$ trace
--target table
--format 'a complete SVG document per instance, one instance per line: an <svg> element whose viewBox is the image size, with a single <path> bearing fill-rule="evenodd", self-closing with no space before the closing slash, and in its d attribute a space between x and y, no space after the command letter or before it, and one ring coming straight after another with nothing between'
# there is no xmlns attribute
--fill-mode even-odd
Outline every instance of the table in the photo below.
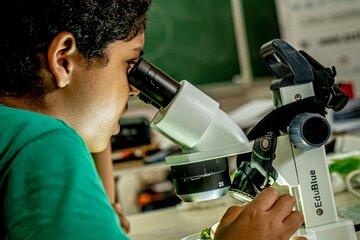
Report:
<svg viewBox="0 0 360 240"><path fill-rule="evenodd" d="M228 207L237 203L232 197L227 196L212 202L196 203L192 205L182 203L182 204L178 206L146 213L129 216L129 220L131 224L131 232L130 237L134 240L175 240L198 232L207 227L209 227L220 220ZM359 199L347 192L336 194L335 199L338 207L345 207L360 204ZM360 240L360 232L357 236L359 240Z"/></svg>

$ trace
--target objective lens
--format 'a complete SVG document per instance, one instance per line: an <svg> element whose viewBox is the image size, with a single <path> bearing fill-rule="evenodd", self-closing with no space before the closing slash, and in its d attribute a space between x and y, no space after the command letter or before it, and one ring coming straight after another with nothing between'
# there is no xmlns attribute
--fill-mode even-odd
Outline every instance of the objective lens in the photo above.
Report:
<svg viewBox="0 0 360 240"><path fill-rule="evenodd" d="M171 170L176 193L184 202L202 201L217 198L227 193L231 183L230 179L228 162L227 158L218 158L220 159L215 159L187 164L171 166Z"/></svg>
<svg viewBox="0 0 360 240"><path fill-rule="evenodd" d="M229 192L231 196L235 197L235 198L246 202L250 201L255 197L258 192L257 187L253 184L257 184L260 186L261 181L258 179L263 180L263 175L259 174L257 170L251 167L251 163L246 161L245 161L243 162L242 162L237 171L235 174L235 176L230 188Z"/></svg>

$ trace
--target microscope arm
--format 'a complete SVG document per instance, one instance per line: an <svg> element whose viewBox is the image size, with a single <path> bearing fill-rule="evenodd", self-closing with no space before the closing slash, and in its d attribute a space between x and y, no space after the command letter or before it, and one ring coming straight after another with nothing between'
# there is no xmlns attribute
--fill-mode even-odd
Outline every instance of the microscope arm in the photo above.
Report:
<svg viewBox="0 0 360 240"><path fill-rule="evenodd" d="M274 109L263 118L251 129L247 135L248 139L252 141L265 135L269 132L280 131L280 130L287 131L287 128L290 124L292 120L298 115L304 113L318 113L325 116L326 112L325 111L325 107L323 103L319 101L317 101L315 97L309 97Z"/></svg>

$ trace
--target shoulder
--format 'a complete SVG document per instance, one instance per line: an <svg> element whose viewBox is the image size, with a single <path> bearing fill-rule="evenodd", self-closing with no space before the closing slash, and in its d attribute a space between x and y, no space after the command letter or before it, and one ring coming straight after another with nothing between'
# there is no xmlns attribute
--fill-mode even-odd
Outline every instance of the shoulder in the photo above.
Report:
<svg viewBox="0 0 360 240"><path fill-rule="evenodd" d="M39 172L43 175L42 171L46 171L48 176L54 174L58 176L78 175L80 174L93 175L94 171L92 157L81 137L72 128L62 121L54 118L50 116L34 112L17 109L11 109L7 111L8 116L4 117L0 110L0 131L5 131L0 135L0 139L3 144L0 144L0 152L5 156L1 159L9 162L9 169L11 173L19 179L19 174L25 176L35 176Z"/></svg>

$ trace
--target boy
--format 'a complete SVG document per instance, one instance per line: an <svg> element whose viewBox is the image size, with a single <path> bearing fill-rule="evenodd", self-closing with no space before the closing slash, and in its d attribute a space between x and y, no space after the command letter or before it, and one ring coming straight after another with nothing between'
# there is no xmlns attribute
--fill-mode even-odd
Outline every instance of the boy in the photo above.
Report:
<svg viewBox="0 0 360 240"><path fill-rule="evenodd" d="M0 7L1 11L0 17L2 36L0 43L1 54L0 61L0 194L1 217L0 224L0 239L127 239L106 195L89 152L101 152L107 147L110 137L119 131L118 121L126 105L128 97L132 92L127 81L127 73L143 50L146 13L151 0L3 0ZM273 189L268 189L244 209L232 208L225 214L217 233L217 239L259 239L264 236L268 239L287 239L303 223L301 214L291 211L295 201L289 196L283 196L279 198Z"/></svg>

